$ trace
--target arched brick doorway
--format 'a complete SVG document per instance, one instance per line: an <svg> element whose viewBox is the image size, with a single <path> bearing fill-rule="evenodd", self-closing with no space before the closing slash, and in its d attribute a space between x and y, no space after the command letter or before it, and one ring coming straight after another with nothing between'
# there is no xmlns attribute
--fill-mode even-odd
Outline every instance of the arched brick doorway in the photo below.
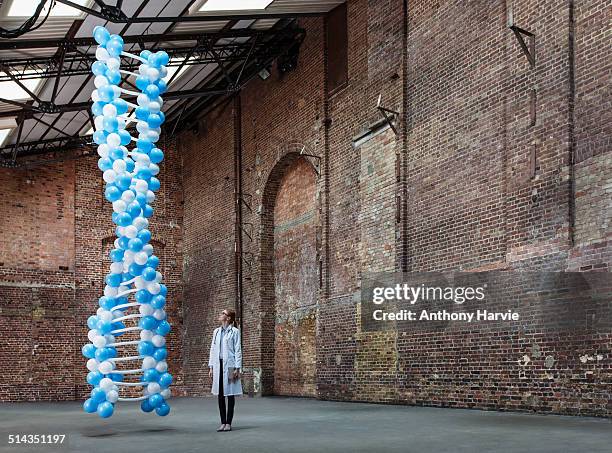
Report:
<svg viewBox="0 0 612 453"><path fill-rule="evenodd" d="M270 174L264 193L262 217L262 300L265 314L262 324L262 385L264 394L303 396L316 396L316 314L319 276L318 271L317 236L318 213L317 206L317 175L311 163L296 153L289 153L283 157Z"/></svg>

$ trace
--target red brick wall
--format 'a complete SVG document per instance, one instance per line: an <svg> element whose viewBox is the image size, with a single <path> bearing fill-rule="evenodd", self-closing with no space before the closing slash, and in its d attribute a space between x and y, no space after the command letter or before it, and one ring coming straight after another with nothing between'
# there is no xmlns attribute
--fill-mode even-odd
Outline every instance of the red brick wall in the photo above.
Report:
<svg viewBox="0 0 612 453"><path fill-rule="evenodd" d="M275 354L274 393L279 395L316 396L316 311L319 281L318 272L316 229L317 220L316 191L316 175L311 164L304 159L296 159L285 171L280 181L274 207L274 246L275 316L274 350Z"/></svg>
<svg viewBox="0 0 612 453"><path fill-rule="evenodd" d="M84 399L90 388L85 381L87 371L80 347L87 342L87 318L96 311L110 262L107 254L115 236L111 218L112 208L103 196L103 181L94 156L56 163L38 164L58 157L49 154L30 159L28 166L16 169L0 169L0 185L4 188L1 199L3 237L0 252L0 327L3 333L0 345L0 362L7 376L0 386L0 401ZM169 369L176 378L175 394L183 393L182 324L182 181L180 156L174 151L174 143L161 143L167 157L160 167L161 188L154 203L155 213L151 220L152 244L161 261L160 268L169 291L166 308L173 331L168 335Z"/></svg>
<svg viewBox="0 0 612 453"><path fill-rule="evenodd" d="M412 271L502 269L545 270L608 270L611 256L608 198L610 120L604 86L611 59L603 37L606 13L601 2L512 1L515 24L536 34L536 67L532 69L509 28L504 3L444 1L409 2L406 16L401 1L358 0L349 3L349 85L330 96L325 94L324 19L302 20L307 32L297 70L281 77L275 70L268 81L254 80L242 93L243 186L253 211L245 210L244 221L253 224L254 240L242 237L253 264L245 270L243 333L248 388L268 394L275 389L274 369L290 364L275 348L273 296L276 286L291 285L292 276L272 281L273 256L268 252L275 185L298 151L322 158L308 158L320 171L317 235L321 274L316 319L316 381L318 398L607 415L610 392L603 383L610 378L610 336L579 336L561 339L538 333L502 332L494 338L457 331L439 337L407 332L362 332L359 323L360 275L366 271L402 268ZM234 207L232 203L232 176L234 136L230 106L203 119L200 136L182 136L184 162L195 184L185 181L186 210L207 206L207 220L185 219L186 249L200 250L212 243L223 243L205 264L196 284L186 283L185 305L195 319L185 321L207 327L202 345L192 339L185 353L204 358L218 306L234 300L233 273ZM383 106L399 112L397 136L389 129L354 148L352 141L382 117L375 107L380 93ZM571 165L573 153L579 149L594 149L593 155ZM536 91L535 124L531 124L531 89ZM198 190L200 181L214 185L214 195ZM584 363L580 357L599 355L601 360ZM532 370L518 363L528 354Z"/></svg>

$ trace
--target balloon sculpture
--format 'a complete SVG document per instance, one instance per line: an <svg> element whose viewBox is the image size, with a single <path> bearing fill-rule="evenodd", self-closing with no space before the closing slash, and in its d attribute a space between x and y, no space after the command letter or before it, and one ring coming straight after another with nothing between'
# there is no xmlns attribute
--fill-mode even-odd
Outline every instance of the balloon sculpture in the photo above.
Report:
<svg viewBox="0 0 612 453"><path fill-rule="evenodd" d="M120 36L109 33L104 27L99 26L94 29L94 38L99 45L96 51L96 61L92 66L96 88L92 93L95 132L93 136L99 156L98 165L106 182L105 197L113 206L112 220L117 226L114 247L110 252L111 264L105 279L104 295L100 297L97 313L87 319L89 343L83 346L82 353L87 359L87 382L93 386L90 397L84 403L84 411L106 418L113 414L115 404L120 401L139 401L143 411L165 416L171 411L166 401L171 395L169 387L174 378L167 372L165 336L171 330L164 311L167 289L158 270L159 258L154 255L148 220L153 214L152 204L161 182L156 178L164 153L154 145L158 141L165 116L160 110L163 102L160 95L166 91L167 64L170 59L165 51L153 52L145 50L136 55L123 51L123 41ZM120 69L120 56L140 60L138 74ZM141 92L130 91L120 87L123 74L135 77L135 85ZM133 120L137 122L138 139L134 138L126 129L126 124ZM136 104L120 98L122 93L137 96ZM129 331L135 340L118 341L118 337ZM142 396L132 396L131 388L142 389ZM131 151L126 147L134 141L136 145ZM134 294L135 301L130 302L129 295ZM122 398L121 390L130 394ZM137 353L128 353L129 349L136 349Z"/></svg>

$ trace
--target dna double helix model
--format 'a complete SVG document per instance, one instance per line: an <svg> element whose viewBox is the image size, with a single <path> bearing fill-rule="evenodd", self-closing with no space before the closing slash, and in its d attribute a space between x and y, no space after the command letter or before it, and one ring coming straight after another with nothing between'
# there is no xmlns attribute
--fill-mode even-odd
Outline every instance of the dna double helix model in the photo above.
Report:
<svg viewBox="0 0 612 453"><path fill-rule="evenodd" d="M90 397L82 405L87 413L97 412L101 418L111 417L116 402L129 401L140 402L142 410L164 416L171 411L166 401L171 395L172 376L168 371L166 342L165 337L171 328L166 319L165 305L167 289L158 270L159 258L153 254L148 219L152 217L155 193L160 187L158 164L163 160L164 154L155 144L159 138L165 117L161 109L163 102L160 96L167 88L165 80L169 58L166 52L145 50L136 55L123 51L123 39L98 25L94 30L94 39L98 44L92 69L96 89L92 93L95 131L93 137L99 155L98 166L105 182L105 197L113 206L112 222L117 225L114 247L110 252L110 271L105 278L104 295L99 298L97 313L87 319L89 343L83 345L82 352L87 359L87 382L93 386ZM137 73L120 69L121 57L134 59L139 62ZM121 87L122 75L135 78L135 85L141 92L132 91ZM126 126L135 121L138 138L132 137ZM136 97L136 104L120 98L122 94ZM135 145L131 150L127 148L133 141ZM121 342L121 335L129 338Z"/></svg>

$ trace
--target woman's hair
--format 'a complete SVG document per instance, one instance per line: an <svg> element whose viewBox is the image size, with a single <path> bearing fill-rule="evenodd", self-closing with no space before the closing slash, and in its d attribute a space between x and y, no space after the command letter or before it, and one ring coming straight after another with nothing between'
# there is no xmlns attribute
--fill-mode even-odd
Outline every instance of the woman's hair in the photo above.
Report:
<svg viewBox="0 0 612 453"><path fill-rule="evenodd" d="M235 310L230 308L227 308L223 311L225 311L226 315L229 319L229 323L233 325L234 327L238 328L238 323L236 320L236 314Z"/></svg>

